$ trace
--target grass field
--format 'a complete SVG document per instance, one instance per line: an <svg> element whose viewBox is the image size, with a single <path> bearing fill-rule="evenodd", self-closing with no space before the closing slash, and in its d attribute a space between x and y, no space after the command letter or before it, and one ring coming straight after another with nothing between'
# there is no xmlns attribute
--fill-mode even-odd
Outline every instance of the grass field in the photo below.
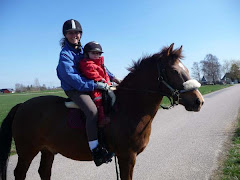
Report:
<svg viewBox="0 0 240 180"><path fill-rule="evenodd" d="M66 97L64 91L59 90L61 91L56 91L48 92L50 91L42 92L38 92L24 93L6 94L1 94L0 97L0 123L1 125L2 121L6 116L12 107L19 103L25 102L25 101L34 97L45 95L53 95L62 96Z"/></svg>

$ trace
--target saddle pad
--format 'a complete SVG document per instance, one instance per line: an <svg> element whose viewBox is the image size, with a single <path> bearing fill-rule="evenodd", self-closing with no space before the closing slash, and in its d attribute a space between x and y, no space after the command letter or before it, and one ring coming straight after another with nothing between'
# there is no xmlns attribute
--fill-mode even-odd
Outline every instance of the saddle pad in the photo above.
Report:
<svg viewBox="0 0 240 180"><path fill-rule="evenodd" d="M81 110L73 108L70 108L68 112L68 114L67 123L70 128L79 129L85 129L86 125L86 119L84 114Z"/></svg>

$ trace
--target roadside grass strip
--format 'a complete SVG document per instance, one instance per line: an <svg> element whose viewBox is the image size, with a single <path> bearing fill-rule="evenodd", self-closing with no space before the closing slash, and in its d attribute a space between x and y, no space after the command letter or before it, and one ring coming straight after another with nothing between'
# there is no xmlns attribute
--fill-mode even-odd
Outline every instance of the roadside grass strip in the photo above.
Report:
<svg viewBox="0 0 240 180"><path fill-rule="evenodd" d="M202 94L203 95L216 91L218 91L218 90L226 88L231 86L233 85L203 85L205 86L201 86L199 89L199 90Z"/></svg>
<svg viewBox="0 0 240 180"><path fill-rule="evenodd" d="M238 121L238 125L236 130L232 139L232 145L229 151L228 152L227 157L223 165L222 172L221 180L239 180L240 178L240 114L239 112Z"/></svg>

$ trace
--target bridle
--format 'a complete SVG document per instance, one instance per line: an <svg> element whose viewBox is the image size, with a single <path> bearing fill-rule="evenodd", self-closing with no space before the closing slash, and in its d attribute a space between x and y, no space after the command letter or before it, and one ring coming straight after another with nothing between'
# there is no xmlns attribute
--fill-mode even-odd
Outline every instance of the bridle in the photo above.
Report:
<svg viewBox="0 0 240 180"><path fill-rule="evenodd" d="M171 94L160 91L152 90L137 89L122 87L117 87L117 89L125 90L130 91L146 93L157 93L162 95L163 96L167 97L170 103L170 106L166 107L167 106L159 105L164 109L169 109L179 104L180 99L180 95L183 93L184 93L195 90L198 88L193 88L185 90L186 89L181 89L181 90L174 88L168 83L168 78L166 73L166 69L164 65L158 62L157 61L158 81L160 87L162 83L164 85L170 90L170 93Z"/></svg>
<svg viewBox="0 0 240 180"><path fill-rule="evenodd" d="M168 78L166 74L166 68L161 63L157 62L158 78L159 86L161 86L161 83L165 85L170 91L170 95L165 93L159 92L162 94L167 97L171 105L167 107L165 106L159 105L164 109L169 109L173 107L175 106L173 105L178 105L179 103L180 98L180 94L187 92L192 91L198 88L193 88L186 90L184 89L180 90L172 87L168 82Z"/></svg>

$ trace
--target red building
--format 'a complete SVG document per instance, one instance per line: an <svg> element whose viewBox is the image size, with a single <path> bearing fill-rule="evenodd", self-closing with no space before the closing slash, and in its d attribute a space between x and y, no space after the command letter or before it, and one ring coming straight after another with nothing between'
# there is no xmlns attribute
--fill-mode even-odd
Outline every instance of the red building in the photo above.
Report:
<svg viewBox="0 0 240 180"><path fill-rule="evenodd" d="M12 89L0 89L0 93L13 93L15 91Z"/></svg>

